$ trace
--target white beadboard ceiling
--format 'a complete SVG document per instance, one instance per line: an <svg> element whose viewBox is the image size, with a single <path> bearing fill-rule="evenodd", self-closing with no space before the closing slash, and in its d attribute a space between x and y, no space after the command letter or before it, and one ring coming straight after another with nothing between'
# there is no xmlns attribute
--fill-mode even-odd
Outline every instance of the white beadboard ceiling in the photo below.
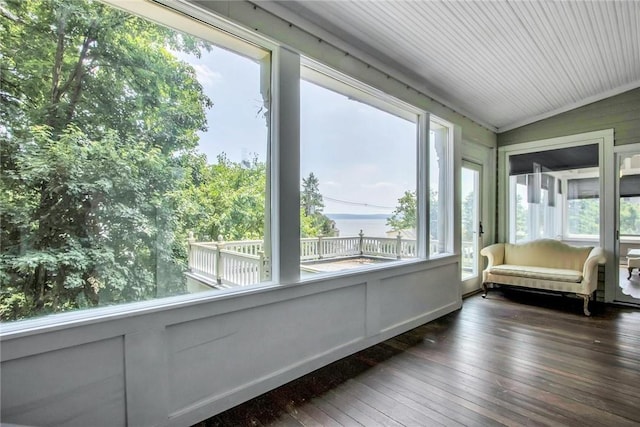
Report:
<svg viewBox="0 0 640 427"><path fill-rule="evenodd" d="M395 70L417 88L493 130L504 131L640 86L640 1L478 1L397 1L290 1L260 2L256 3L275 13L284 11L294 23L312 32L319 29L352 46L360 52Z"/></svg>

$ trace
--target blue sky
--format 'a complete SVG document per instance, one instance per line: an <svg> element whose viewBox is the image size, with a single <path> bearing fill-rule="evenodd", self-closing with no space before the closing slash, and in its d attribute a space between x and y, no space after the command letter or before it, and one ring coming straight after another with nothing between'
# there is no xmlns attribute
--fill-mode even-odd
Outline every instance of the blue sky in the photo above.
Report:
<svg viewBox="0 0 640 427"><path fill-rule="evenodd" d="M352 213L390 213L398 200L406 190L416 191L416 128L415 124L308 82L302 81L301 86L301 176L306 177L311 171L319 178L321 191L325 198L325 213L347 212ZM336 202L329 199L337 199L362 204L358 205ZM378 208L370 205L387 207Z"/></svg>
<svg viewBox="0 0 640 427"><path fill-rule="evenodd" d="M207 111L208 132L200 134L200 150L207 155L209 162L213 163L219 153L225 152L230 160L238 162L250 158L255 154L264 162L266 155L268 129L261 111L263 103L260 91L260 69L257 63L249 59L222 49L214 47L210 52L203 52L200 59L189 55L177 54L180 58L188 62L194 67L205 92L212 99L214 106Z"/></svg>
<svg viewBox="0 0 640 427"><path fill-rule="evenodd" d="M305 177L312 171L319 179L321 192L325 198L325 213L391 213L405 190L415 191L416 181L416 128L415 124L308 82L301 81L301 175ZM200 59L179 54L195 68L198 78L214 105L207 113L208 132L201 134L201 150L212 163L220 152L225 152L230 160L238 162L257 155L259 160L265 161L268 128L261 112L262 102L259 85L260 77L259 64L252 60L219 48L213 48L211 52L205 52ZM350 202L342 203L332 199Z"/></svg>

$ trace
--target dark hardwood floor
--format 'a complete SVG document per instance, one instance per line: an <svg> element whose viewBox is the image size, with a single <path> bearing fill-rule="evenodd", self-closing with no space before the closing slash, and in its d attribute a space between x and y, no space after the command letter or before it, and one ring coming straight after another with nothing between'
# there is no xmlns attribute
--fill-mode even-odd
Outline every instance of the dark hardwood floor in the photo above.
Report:
<svg viewBox="0 0 640 427"><path fill-rule="evenodd" d="M600 305L594 306L592 317L582 316L581 300L565 297L539 295L515 291L492 290L486 300L476 296L465 299L463 309L339 361L201 423L198 427L221 426L452 426L467 425L640 426L640 310Z"/></svg>

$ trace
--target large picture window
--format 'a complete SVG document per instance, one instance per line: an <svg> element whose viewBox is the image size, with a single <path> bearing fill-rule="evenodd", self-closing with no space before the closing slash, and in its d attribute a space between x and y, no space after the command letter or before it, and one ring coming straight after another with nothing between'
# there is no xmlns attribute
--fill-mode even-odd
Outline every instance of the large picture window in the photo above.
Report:
<svg viewBox="0 0 640 427"><path fill-rule="evenodd" d="M84 308L112 305L187 293L194 290L224 288L249 285L269 279L270 246L264 243L269 201L266 197L270 108L268 104L270 52L192 20L186 33L154 23L95 1L8 1L2 14L0 56L2 62L0 139L2 163L0 202L2 206L0 317L7 321Z"/></svg>
<svg viewBox="0 0 640 427"><path fill-rule="evenodd" d="M417 191L418 113L402 106L386 97L373 94L361 85L346 78L341 79L305 65L302 69L301 96L301 269L302 277L363 267L417 257Z"/></svg>

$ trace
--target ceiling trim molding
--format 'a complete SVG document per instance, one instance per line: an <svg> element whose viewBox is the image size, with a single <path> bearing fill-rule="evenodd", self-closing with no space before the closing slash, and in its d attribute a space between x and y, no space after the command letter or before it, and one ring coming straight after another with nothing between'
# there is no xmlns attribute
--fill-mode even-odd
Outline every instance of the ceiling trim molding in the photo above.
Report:
<svg viewBox="0 0 640 427"><path fill-rule="evenodd" d="M497 133L498 128L476 117L472 114L468 112L456 107L450 102L432 93L425 87L426 81L422 81L409 76L396 67L390 65L378 60L376 57L350 44L346 41L336 36L304 17L282 6L273 0L264 0L262 1L252 1L256 6L290 23L316 37L318 37L337 48L350 54L384 73L392 76L403 84L408 84L423 95L438 104L492 132Z"/></svg>
<svg viewBox="0 0 640 427"><path fill-rule="evenodd" d="M593 96L586 98L582 100L542 114L514 122L510 124L497 129L497 133L502 133L521 127L573 110L587 105L596 102L603 100L640 87L640 80L638 80L633 82Z"/></svg>

